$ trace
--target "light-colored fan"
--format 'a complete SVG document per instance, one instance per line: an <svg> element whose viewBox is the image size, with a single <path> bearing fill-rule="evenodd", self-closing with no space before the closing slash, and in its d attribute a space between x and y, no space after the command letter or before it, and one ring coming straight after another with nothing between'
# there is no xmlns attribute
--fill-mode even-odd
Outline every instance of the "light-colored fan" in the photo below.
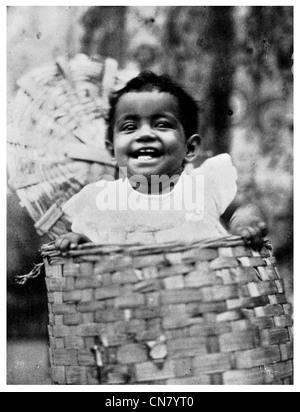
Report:
<svg viewBox="0 0 300 412"><path fill-rule="evenodd" d="M70 230L70 224L62 210L63 204L84 186L105 174L115 174L115 168L105 148L105 138L106 128L105 119L109 106L108 96L111 91L119 87L117 75L119 66L114 59L91 60L85 55L79 54L69 60L60 58L49 64L32 70L17 82L19 88L10 108L8 130L8 168L9 186L15 190L23 206L27 209L35 224L35 228L40 235L47 234L51 240Z"/></svg>

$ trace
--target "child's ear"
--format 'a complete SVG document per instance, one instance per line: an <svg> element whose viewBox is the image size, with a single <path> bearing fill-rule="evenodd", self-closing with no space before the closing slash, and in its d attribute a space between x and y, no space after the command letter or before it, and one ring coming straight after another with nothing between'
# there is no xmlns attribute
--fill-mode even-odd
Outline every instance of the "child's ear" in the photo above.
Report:
<svg viewBox="0 0 300 412"><path fill-rule="evenodd" d="M105 142L106 149L107 149L110 154L113 159L114 157L114 148L113 144L110 140L106 139Z"/></svg>
<svg viewBox="0 0 300 412"><path fill-rule="evenodd" d="M186 144L187 150L185 158L185 161L189 163L193 162L194 159L199 155L200 151L201 142L201 138L198 134L194 134L188 139Z"/></svg>

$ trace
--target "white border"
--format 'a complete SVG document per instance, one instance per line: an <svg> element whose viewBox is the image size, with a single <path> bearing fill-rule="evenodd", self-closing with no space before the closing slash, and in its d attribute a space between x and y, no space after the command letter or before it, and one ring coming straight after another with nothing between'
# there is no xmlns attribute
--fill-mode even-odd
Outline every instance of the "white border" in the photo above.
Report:
<svg viewBox="0 0 300 412"><path fill-rule="evenodd" d="M299 392L298 352L296 350L294 359L295 373L295 382L293 386L249 386L245 385L239 386L177 386L145 385L87 386L68 386L6 385L6 204L3 199L1 206L1 249L5 257L1 259L4 268L2 276L1 299L2 306L0 315L2 330L0 348L0 391L5 392L102 392L107 393L108 397L119 392L147 392L151 393L158 392L162 394L166 392L231 392ZM1 79L4 83L2 89L1 99L3 134L1 140L1 168L0 179L2 190L6 195L6 131L6 88L6 6L81 6L83 2L75 1L69 2L53 1L44 3L38 2L33 3L29 1L11 1L7 4L0 6L0 24L3 68ZM244 6L248 5L255 6L294 6L294 21L299 22L298 6L295 1L289 1L287 5L280 1L267 1L263 3L258 1L252 1L248 4L240 1L220 2L204 1L206 2L192 1L185 3L177 1L166 1L162 0L158 2L124 1L113 2L99 1L90 1L84 5L95 6L99 5L132 6L213 6ZM299 210L297 186L297 179L299 168L297 156L299 152L299 138L297 116L295 116L294 127L294 151L295 159L294 163L295 191L295 210ZM294 310L295 324L294 328L295 336L295 350L299 341L298 318L299 308L296 294L299 289L297 276L294 276L294 289L295 303ZM298 25L294 24L295 62L294 68L295 80L294 84L295 102L295 114L298 94L297 63L296 59L298 47L297 40ZM297 232L298 224L298 217L295 213L294 219L295 237L295 252L298 244ZM294 274L298 274L299 263L295 261Z"/></svg>

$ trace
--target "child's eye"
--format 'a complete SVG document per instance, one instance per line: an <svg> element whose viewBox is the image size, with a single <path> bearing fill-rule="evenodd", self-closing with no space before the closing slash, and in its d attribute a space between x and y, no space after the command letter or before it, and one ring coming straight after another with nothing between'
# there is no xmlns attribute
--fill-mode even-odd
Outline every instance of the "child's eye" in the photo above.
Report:
<svg viewBox="0 0 300 412"><path fill-rule="evenodd" d="M155 127L164 129L167 128L171 128L172 126L170 122L168 121L157 121L155 125Z"/></svg>
<svg viewBox="0 0 300 412"><path fill-rule="evenodd" d="M135 123L131 122L127 122L129 123L124 123L121 127L121 131L125 131L130 132L135 130L136 128L136 127Z"/></svg>

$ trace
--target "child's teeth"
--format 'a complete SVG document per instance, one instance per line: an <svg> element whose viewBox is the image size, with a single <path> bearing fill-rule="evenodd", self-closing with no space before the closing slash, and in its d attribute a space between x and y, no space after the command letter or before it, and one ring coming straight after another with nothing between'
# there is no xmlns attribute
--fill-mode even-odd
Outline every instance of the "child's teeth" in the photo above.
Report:
<svg viewBox="0 0 300 412"><path fill-rule="evenodd" d="M140 155L138 158L138 159L143 160L148 160L152 159L152 157L148 155Z"/></svg>

